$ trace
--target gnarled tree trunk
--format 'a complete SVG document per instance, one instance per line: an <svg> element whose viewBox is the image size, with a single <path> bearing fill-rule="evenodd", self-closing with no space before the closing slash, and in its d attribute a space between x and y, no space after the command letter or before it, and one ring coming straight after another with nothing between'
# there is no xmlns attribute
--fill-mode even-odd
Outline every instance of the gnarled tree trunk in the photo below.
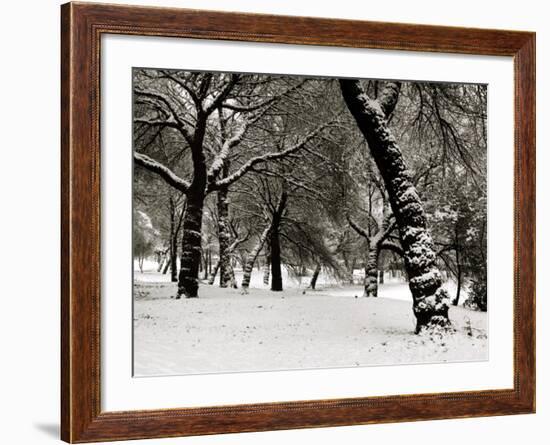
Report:
<svg viewBox="0 0 550 445"><path fill-rule="evenodd" d="M435 264L436 257L432 239L426 228L426 219L420 198L413 184L399 147L388 126L387 119L396 105L400 89L399 82L388 82L377 100L373 100L365 93L358 80L340 79L340 85L344 99L360 130L366 138L371 153L376 163L384 182L399 231L404 254L404 260L409 278L409 285L413 298L413 310L417 320L416 333L427 327L448 325L449 298L446 291L442 288L442 281L440 273Z"/></svg>

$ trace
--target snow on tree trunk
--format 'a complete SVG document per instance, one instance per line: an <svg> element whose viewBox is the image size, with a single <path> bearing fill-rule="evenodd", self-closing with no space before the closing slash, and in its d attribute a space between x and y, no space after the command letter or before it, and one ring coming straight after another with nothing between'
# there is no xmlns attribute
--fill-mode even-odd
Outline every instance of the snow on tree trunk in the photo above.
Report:
<svg viewBox="0 0 550 445"><path fill-rule="evenodd" d="M238 288L236 280L233 266L230 260L229 276L228 287L230 287L236 289Z"/></svg>
<svg viewBox="0 0 550 445"><path fill-rule="evenodd" d="M310 288L313 290L315 290L317 281L321 270L321 266L320 263L318 263L313 273L310 283Z"/></svg>
<svg viewBox="0 0 550 445"><path fill-rule="evenodd" d="M232 285L234 274L232 268L230 254L229 250L230 240L229 215L229 208L227 196L227 187L223 187L218 190L217 195L218 223L219 256L220 287L225 288Z"/></svg>
<svg viewBox="0 0 550 445"><path fill-rule="evenodd" d="M368 254L365 262L364 297L377 297L378 289L378 265L380 253L383 248L388 248L393 246L385 240L393 230L394 225L390 223L391 215L385 204L382 219L378 224L378 229L376 233L372 235L364 228L360 226L348 215L348 221L353 229L361 236L367 240L368 244ZM393 248L399 250L398 245Z"/></svg>
<svg viewBox="0 0 550 445"><path fill-rule="evenodd" d="M265 259L263 275L263 281L264 285L269 285L270 273L271 262L271 258L268 246Z"/></svg>
<svg viewBox="0 0 550 445"><path fill-rule="evenodd" d="M449 297L443 288L441 275L435 264L436 257L432 239L426 228L426 219L420 198L413 184L399 147L387 124L387 116L393 111L399 95L400 83L389 81L377 100L371 99L363 90L358 80L340 79L340 85L344 99L360 130L366 138L371 153L383 178L390 202L398 227L404 254L404 260L409 279L409 285L413 298L413 310L417 320L416 333L430 326L445 326L449 324L448 312L449 306Z"/></svg>
<svg viewBox="0 0 550 445"><path fill-rule="evenodd" d="M209 285L213 285L219 269L220 265L219 259L215 264L212 272L209 278L208 283Z"/></svg>
<svg viewBox="0 0 550 445"><path fill-rule="evenodd" d="M365 267L364 295L364 297L377 297L378 293L378 270L379 248L376 244L370 246Z"/></svg>
<svg viewBox="0 0 550 445"><path fill-rule="evenodd" d="M204 197L204 192L200 190L188 193L187 202L183 223L182 250L180 262L180 269L178 281L178 289L177 298L194 298L198 297L198 291L199 281L198 277L201 258L201 238L202 220Z"/></svg>
<svg viewBox="0 0 550 445"><path fill-rule="evenodd" d="M249 286L252 272L254 264L268 237L271 226L269 223L264 229L259 238L257 243L248 256L244 269L244 272L241 287L242 285L243 292L246 293Z"/></svg>

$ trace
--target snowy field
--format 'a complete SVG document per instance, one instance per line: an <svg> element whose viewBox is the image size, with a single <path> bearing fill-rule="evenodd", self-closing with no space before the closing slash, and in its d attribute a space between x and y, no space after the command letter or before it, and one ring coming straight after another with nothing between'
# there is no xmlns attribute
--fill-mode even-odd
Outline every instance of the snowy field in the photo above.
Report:
<svg viewBox="0 0 550 445"><path fill-rule="evenodd" d="M447 336L414 334L415 321L411 308L412 300L406 283L381 284L378 298L362 298L362 285L337 287L324 279L317 290L304 292L308 279L302 284L286 278L288 288L283 292L272 292L261 282L261 274L255 271L250 294L242 295L240 289L227 289L201 284L198 299L175 300L176 284L169 282L167 276L152 272L135 274L134 297L134 375L139 376L301 369L487 360L487 314L458 307L451 307L450 316L456 332Z"/></svg>

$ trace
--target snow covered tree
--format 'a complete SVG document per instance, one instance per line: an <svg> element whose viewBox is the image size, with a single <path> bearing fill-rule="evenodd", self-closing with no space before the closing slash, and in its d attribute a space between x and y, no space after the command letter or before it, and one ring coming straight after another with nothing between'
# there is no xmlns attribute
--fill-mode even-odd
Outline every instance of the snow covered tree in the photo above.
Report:
<svg viewBox="0 0 550 445"><path fill-rule="evenodd" d="M134 164L156 174L168 184L186 196L186 210L183 218L180 268L177 297L197 298L199 282L198 276L201 260L202 218L205 198L210 193L226 189L244 176L256 166L281 159L298 151L320 134L330 123L324 122L314 128L302 128L302 135L293 144L278 152L265 152L250 144L245 151L255 155L243 159L242 152L236 153L238 146L244 143L247 134L282 100L300 88L300 83L282 77L215 73L202 73L165 70L137 69L134 73L134 95L137 111L134 117L134 134L144 131L169 132L176 148L168 165L142 152L134 151ZM183 168L183 174L175 172L172 159L179 160L184 159L191 168ZM238 153L239 164L235 170L222 174L228 163ZM225 124L222 139L216 128ZM222 242L225 242L225 233L222 229ZM217 125L212 125L218 119ZM222 117L217 119L216 114Z"/></svg>
<svg viewBox="0 0 550 445"><path fill-rule="evenodd" d="M383 88L375 98L370 97L363 88L359 80L349 79L340 79L340 86L344 100L366 141L385 184L393 214L399 230L405 264L409 278L409 285L413 298L413 310L417 321L416 332L436 326L446 326L450 323L448 318L449 300L447 293L443 288L441 275L437 267L433 241L426 227L426 218L420 198L412 181L412 176L406 166L400 149L388 125L388 120L398 101L401 84L397 82L386 82Z"/></svg>

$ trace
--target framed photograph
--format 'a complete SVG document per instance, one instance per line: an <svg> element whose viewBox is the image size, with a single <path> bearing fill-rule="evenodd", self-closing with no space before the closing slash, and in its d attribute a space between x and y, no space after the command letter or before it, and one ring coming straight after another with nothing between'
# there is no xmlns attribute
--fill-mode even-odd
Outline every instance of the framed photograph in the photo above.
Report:
<svg viewBox="0 0 550 445"><path fill-rule="evenodd" d="M62 139L62 377L62 439L70 443L530 413L535 412L535 33L523 32L69 2L62 6Z"/></svg>

